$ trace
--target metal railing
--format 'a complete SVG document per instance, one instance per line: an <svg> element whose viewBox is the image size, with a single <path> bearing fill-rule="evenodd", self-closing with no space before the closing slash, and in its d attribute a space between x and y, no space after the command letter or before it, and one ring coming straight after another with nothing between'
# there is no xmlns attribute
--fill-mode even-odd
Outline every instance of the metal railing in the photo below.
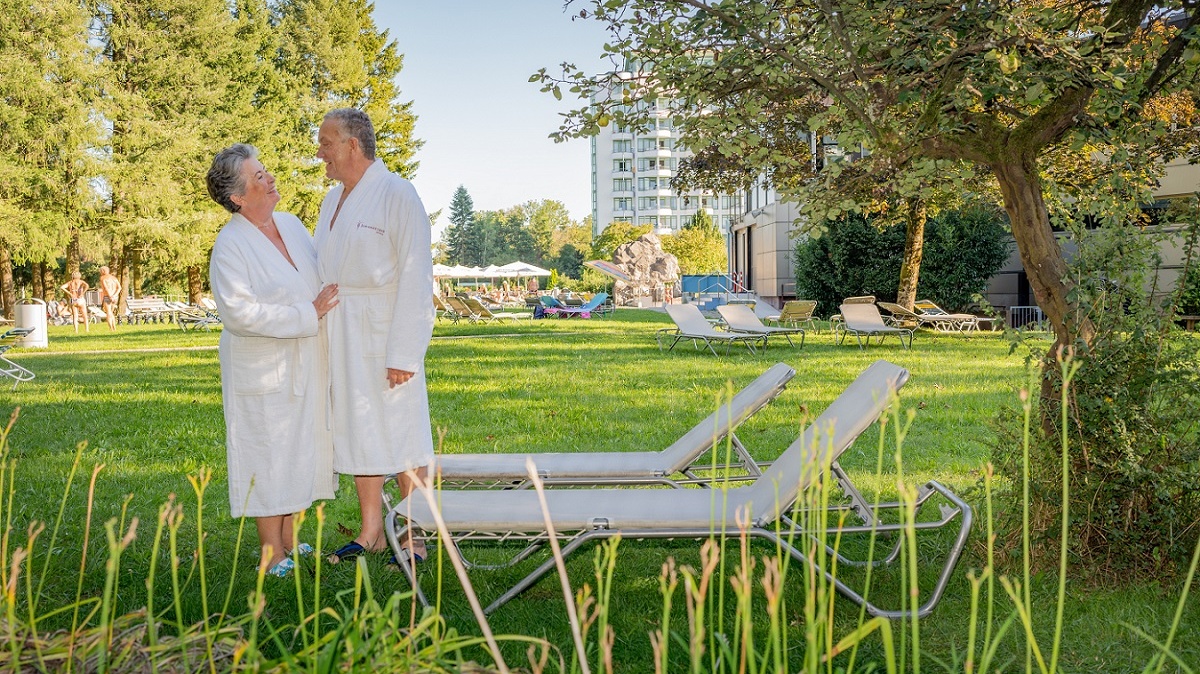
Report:
<svg viewBox="0 0 1200 674"><path fill-rule="evenodd" d="M1010 306L1007 310L1007 322L1010 328L1014 328L1029 327L1035 329L1040 327L1045 318L1041 308L1035 305L1033 306Z"/></svg>

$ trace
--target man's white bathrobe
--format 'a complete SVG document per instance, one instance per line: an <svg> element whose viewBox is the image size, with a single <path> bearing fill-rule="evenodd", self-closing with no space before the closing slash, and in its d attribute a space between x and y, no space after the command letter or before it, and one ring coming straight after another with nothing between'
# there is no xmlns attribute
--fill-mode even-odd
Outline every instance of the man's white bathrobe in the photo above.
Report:
<svg viewBox="0 0 1200 674"><path fill-rule="evenodd" d="M307 509L314 499L332 499L336 487L330 427L325 337L312 302L321 288L311 236L298 219L288 213L274 213L275 223L295 264L294 268L269 239L244 217L235 213L217 236L210 265L210 282L223 325L219 346L223 403L227 434L228 476L232 516L258 517L289 514Z"/></svg>
<svg viewBox="0 0 1200 674"><path fill-rule="evenodd" d="M378 158L347 196L333 222L345 186L334 186L322 204L315 240L322 283L337 283L339 304L326 317L329 338L335 469L338 473L358 475L386 475L431 464L433 449L424 364L434 322L430 221L416 192L410 182L388 171ZM389 389L387 367L416 373L406 384Z"/></svg>

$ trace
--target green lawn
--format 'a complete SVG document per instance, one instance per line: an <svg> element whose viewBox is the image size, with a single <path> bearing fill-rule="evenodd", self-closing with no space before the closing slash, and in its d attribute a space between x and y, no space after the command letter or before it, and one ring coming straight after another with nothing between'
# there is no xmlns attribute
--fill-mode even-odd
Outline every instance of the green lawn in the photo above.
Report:
<svg viewBox="0 0 1200 674"><path fill-rule="evenodd" d="M803 350L779 345L753 356L742 349L720 359L682 344L672 353L659 353L653 332L669 323L663 314L625 309L608 319L548 320L491 326L439 325L426 362L434 427L444 429L445 453L658 450L710 412L727 381L741 388L777 360L798 371L784 395L740 428L738 435L759 459L773 459L864 367L881 357L912 371L901 401L917 413L903 448L904 471L912 480L939 479L981 506L982 492L975 490L996 438L990 425L1001 406L1016 404L1016 391L1028 379L1021 352L1013 353L1000 333L963 336L920 332L909 352L892 340L865 350L835 345L829 333L810 335ZM195 545L195 496L188 478L208 466L214 473L203 504L211 611L219 608L233 579L231 613L242 613L255 581L256 554L252 522L237 547L238 522L228 517L216 332L183 332L171 325L123 326L113 335L103 325L77 336L70 327L52 327L49 351L15 350L7 354L39 376L14 391L0 386L0 412L22 407L9 441L15 472L9 551L23 543L30 520L54 521L79 442L87 442L54 549L48 555L49 530L38 539L31 570L47 577L40 602L43 612L73 602L87 511L87 483L95 467L104 464L96 483L84 596L99 596L105 580L104 521L113 517L140 518L139 537L125 554L117 595L119 614L145 606L149 551L159 507L173 493L186 512L181 549L188 560ZM1139 671L1155 652L1123 622L1162 639L1170 622L1180 587L1155 585L1099 589L1068 585L1064 655L1066 671ZM647 632L656 628L661 609L657 577L666 555L697 566L697 546L690 542L622 542L612 611L618 672L647 671L652 654ZM982 566L983 508L979 507L972 548L938 610L921 625L924 666L952 665L965 649L969 595L965 569ZM496 633L544 636L569 653L568 622L557 582L547 579L491 617ZM841 460L861 488L886 494L894 490L894 464L874 476L879 433L873 428ZM344 540L335 525L355 526L358 511L349 479L343 478L341 495L328 508L322 548L331 550ZM268 617L278 626L299 622L292 583L267 583ZM442 611L449 626L466 633L478 632L452 575L445 576ZM1176 650L1191 667L1200 664L1200 613L1193 601L1185 612ZM1055 577L1037 576L1034 590L1038 631L1052 627ZM322 597L335 604L354 582L349 564L322 569ZM408 589L402 575L385 569L384 555L367 562L379 597ZM580 552L568 565L573 584L594 583L591 552ZM1000 648L1000 657L1014 669L1024 669L1025 647L1012 631ZM836 629L849 632L858 618L855 605L837 602ZM197 579L188 585L185 622L202 618ZM485 599L500 592L502 584L482 571L473 576ZM165 606L167 581L160 564L154 605ZM506 650L510 664L524 664L524 644ZM799 649L803 627L793 622L789 641ZM790 587L788 603L799 608L804 593ZM937 559L937 544L921 549L922 558ZM50 627L70 626L62 614L47 621ZM674 626L683 624L682 601L677 599ZM1008 614L1008 601L1000 600L997 623ZM877 658L879 646L868 641L867 654ZM422 571L434 585L434 564Z"/></svg>

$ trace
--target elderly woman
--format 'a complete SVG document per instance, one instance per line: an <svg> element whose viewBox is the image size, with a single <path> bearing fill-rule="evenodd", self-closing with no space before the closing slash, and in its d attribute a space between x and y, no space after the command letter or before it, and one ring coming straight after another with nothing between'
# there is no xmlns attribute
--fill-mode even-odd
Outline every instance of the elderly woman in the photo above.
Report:
<svg viewBox="0 0 1200 674"><path fill-rule="evenodd" d="M210 281L223 326L219 347L224 412L227 434L228 477L232 516L254 516L269 574L286 577L295 565L288 553L293 537L293 514L309 507L314 499L332 499L336 483L327 410L327 364L321 318L336 305L337 286L321 287L311 235L294 215L273 211L280 199L273 177L258 160L255 147L238 143L216 154L206 178L210 196L233 215L217 236L211 258ZM312 550L304 543L297 552L305 554Z"/></svg>

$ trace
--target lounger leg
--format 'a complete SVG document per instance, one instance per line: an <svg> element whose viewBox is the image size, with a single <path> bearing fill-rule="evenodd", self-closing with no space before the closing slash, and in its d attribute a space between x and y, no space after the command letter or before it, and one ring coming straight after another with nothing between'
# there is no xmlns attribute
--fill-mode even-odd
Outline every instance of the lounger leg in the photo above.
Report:
<svg viewBox="0 0 1200 674"><path fill-rule="evenodd" d="M430 605L423 592L415 572L406 555L402 554L401 538L409 531L410 526L406 525L397 529L397 519L398 515L394 509L389 509L385 516L385 525L384 529L385 535L400 567L408 579L418 602L425 608Z"/></svg>
<svg viewBox="0 0 1200 674"><path fill-rule="evenodd" d="M866 524L870 525L877 521L871 505L852 482L843 468L835 461L831 466L831 473L843 493L849 498L853 512Z"/></svg>
<svg viewBox="0 0 1200 674"><path fill-rule="evenodd" d="M555 568L556 560L552 558L547 560L522 579L483 610L485 614L490 614L500 607L526 590L544 575ZM560 549L563 560L579 547L593 538L610 536L615 532L597 529L581 533Z"/></svg>

